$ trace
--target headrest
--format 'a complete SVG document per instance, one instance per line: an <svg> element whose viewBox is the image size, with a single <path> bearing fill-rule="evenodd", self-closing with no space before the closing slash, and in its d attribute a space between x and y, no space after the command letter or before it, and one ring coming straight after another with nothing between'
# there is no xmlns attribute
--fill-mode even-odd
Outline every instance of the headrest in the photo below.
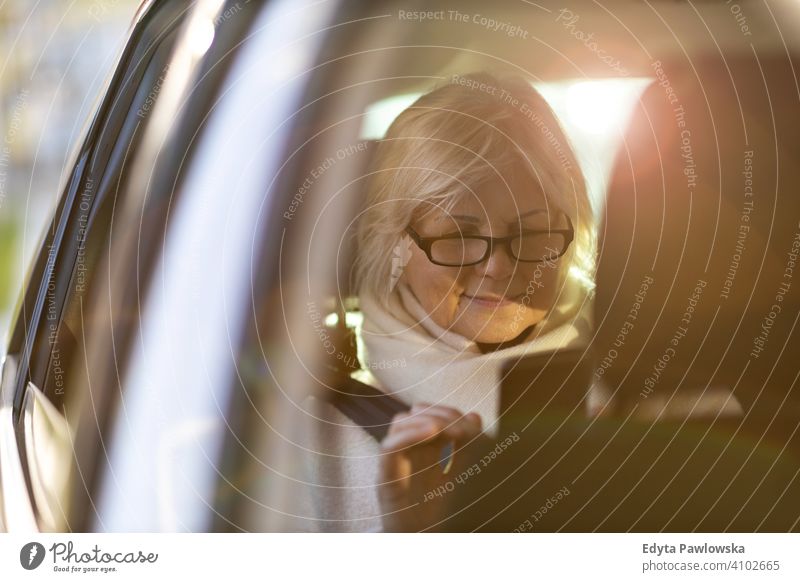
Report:
<svg viewBox="0 0 800 582"><path fill-rule="evenodd" d="M631 406L657 395L668 396L676 391L718 386L732 389L744 407L794 407L800 396L795 391L798 345L797 318L800 305L800 263L796 263L800 249L800 113L797 91L789 59L758 60L752 54L721 62L653 63L654 82L647 88L635 110L614 169L601 226L595 311L597 368L594 376L613 390L618 389Z"/></svg>

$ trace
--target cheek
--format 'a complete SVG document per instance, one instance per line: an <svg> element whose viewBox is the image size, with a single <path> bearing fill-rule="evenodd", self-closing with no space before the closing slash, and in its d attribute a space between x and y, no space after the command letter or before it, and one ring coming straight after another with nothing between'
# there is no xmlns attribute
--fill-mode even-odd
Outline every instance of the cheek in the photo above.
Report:
<svg viewBox="0 0 800 582"><path fill-rule="evenodd" d="M521 276L520 286L527 295L529 299L527 306L532 309L540 311L546 311L550 309L558 296L560 291L561 278L559 269L550 267L543 267L540 269L529 272Z"/></svg>
<svg viewBox="0 0 800 582"><path fill-rule="evenodd" d="M444 326L448 324L457 309L459 297L463 289L458 280L458 269L454 269L433 265L421 250L415 248L412 257L406 266L404 272L408 285L423 307L431 316L437 324Z"/></svg>

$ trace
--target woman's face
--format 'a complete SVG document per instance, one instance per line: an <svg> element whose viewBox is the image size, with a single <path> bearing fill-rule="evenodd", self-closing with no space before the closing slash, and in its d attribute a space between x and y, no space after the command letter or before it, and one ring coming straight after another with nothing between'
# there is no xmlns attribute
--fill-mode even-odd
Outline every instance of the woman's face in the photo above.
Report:
<svg viewBox="0 0 800 582"><path fill-rule="evenodd" d="M540 263L517 262L508 252L508 248L498 244L485 261L471 266L451 267L434 265L416 244L411 244L412 255L403 273L410 288L434 322L444 328L477 342L496 343L513 339L528 327L541 321L553 304L559 292L558 284L564 259ZM530 230L567 227L567 219L552 204L548 204L533 180L512 176L507 184L498 179L474 190L455 205L448 215L438 206L410 225L421 237L434 237L457 233L502 237Z"/></svg>

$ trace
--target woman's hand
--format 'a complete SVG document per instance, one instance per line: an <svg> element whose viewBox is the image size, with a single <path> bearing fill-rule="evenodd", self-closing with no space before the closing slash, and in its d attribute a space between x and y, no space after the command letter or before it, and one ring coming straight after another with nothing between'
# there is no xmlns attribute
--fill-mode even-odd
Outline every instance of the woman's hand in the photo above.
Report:
<svg viewBox="0 0 800 582"><path fill-rule="evenodd" d="M447 493L442 494L443 489L437 489L459 474L461 458L465 456L462 448L481 433L481 419L475 412L465 415L451 407L421 403L413 406L409 412L399 414L394 417L387 435L381 445L380 482L377 486L385 531L419 531L434 527L443 519ZM452 466L443 468L440 462L447 451L453 451Z"/></svg>

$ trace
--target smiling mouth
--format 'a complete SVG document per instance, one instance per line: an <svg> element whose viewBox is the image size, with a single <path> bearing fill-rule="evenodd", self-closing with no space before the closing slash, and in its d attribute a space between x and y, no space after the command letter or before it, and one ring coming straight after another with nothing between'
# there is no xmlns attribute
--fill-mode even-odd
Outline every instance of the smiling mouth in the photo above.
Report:
<svg viewBox="0 0 800 582"><path fill-rule="evenodd" d="M495 307L502 306L514 303L520 298L522 294L507 297L503 296L471 296L464 294L465 297L471 302L477 305Z"/></svg>

